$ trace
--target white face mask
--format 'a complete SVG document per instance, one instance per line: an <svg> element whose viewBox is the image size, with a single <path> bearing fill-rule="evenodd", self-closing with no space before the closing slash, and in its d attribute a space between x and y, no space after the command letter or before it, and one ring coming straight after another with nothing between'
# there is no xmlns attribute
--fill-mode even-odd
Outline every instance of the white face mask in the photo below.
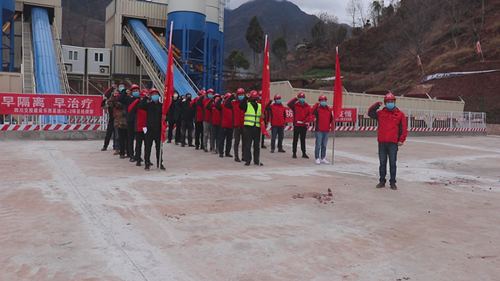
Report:
<svg viewBox="0 0 500 281"><path fill-rule="evenodd" d="M174 94L174 98L177 98L178 96L178 94Z"/></svg>

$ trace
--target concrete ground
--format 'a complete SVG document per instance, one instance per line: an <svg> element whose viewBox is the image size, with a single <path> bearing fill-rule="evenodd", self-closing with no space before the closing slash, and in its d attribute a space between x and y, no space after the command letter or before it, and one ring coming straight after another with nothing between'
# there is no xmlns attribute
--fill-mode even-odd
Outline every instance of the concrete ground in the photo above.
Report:
<svg viewBox="0 0 500 281"><path fill-rule="evenodd" d="M147 171L112 155L112 151L100 152L102 141L0 141L0 280L399 280L500 280L500 137L437 137L409 139L399 151L398 190L375 189L378 179L377 142L372 138L337 138L335 165L315 165L312 159L291 159L290 139L285 140L286 154L262 152L263 167L246 167L230 159L169 144L165 148L167 172ZM329 187L333 193L332 199L314 197L326 193ZM308 153L313 156L313 140L308 139ZM327 158L331 159L331 138Z"/></svg>

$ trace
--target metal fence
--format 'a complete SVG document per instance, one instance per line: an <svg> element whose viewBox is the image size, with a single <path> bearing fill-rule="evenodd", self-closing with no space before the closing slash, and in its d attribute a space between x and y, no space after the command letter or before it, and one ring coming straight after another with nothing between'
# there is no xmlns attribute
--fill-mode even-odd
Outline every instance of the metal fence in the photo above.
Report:
<svg viewBox="0 0 500 281"><path fill-rule="evenodd" d="M431 110L400 109L405 113L408 127L408 131L486 131L486 113L478 112L435 111ZM44 123L45 119L35 115L28 115L6 116L3 122L0 126L0 131L17 130L106 130L108 119L106 111L103 111L103 116L67 116L67 123L63 124L53 124L56 120L54 116L50 116L54 119ZM361 106L348 108L357 108L357 118L356 122L335 122L337 131L376 131L378 126L378 121L369 117L368 112L369 107ZM287 124L286 130L293 130L293 124ZM312 131L315 127L309 127Z"/></svg>

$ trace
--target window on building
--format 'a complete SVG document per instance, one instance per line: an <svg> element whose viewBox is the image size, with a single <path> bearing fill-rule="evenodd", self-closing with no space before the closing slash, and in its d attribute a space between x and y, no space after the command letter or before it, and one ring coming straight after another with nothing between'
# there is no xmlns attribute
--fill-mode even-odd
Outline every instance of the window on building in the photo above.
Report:
<svg viewBox="0 0 500 281"><path fill-rule="evenodd" d="M98 62L99 60L99 54L97 53L95 53L94 58L95 58L95 62Z"/></svg>
<svg viewBox="0 0 500 281"><path fill-rule="evenodd" d="M138 68L141 64L139 59L138 58L137 56L136 59L136 65Z"/></svg>
<svg viewBox="0 0 500 281"><path fill-rule="evenodd" d="M73 58L73 51L69 51L69 60L72 60Z"/></svg>
<svg viewBox="0 0 500 281"><path fill-rule="evenodd" d="M74 51L74 59L75 61L78 60L78 51Z"/></svg>
<svg viewBox="0 0 500 281"><path fill-rule="evenodd" d="M100 53L100 62L103 62L103 53Z"/></svg>

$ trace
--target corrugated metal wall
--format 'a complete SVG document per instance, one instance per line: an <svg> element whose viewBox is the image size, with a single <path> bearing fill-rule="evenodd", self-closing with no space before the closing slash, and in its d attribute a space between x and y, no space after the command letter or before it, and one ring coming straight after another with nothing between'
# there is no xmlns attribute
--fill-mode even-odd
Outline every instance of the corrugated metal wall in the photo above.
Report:
<svg viewBox="0 0 500 281"><path fill-rule="evenodd" d="M397 106L401 108L427 110L456 111L464 111L465 102L453 101L446 101L430 99L425 99L402 97L397 97ZM280 94L284 102L287 102L293 98L296 97L299 92L303 92L306 96L306 102L310 104L314 104L318 101L318 97L323 94L327 96L329 105L333 100L333 91L312 90L310 89L292 88L291 84L287 81L271 82L271 98L276 94ZM354 106L371 106L376 102L383 101L383 96L358 93L347 93L343 92L343 103L345 107Z"/></svg>
<svg viewBox="0 0 500 281"><path fill-rule="evenodd" d="M22 75L23 74L19 73L0 72L0 92L7 93L22 93L23 89L22 88Z"/></svg>
<svg viewBox="0 0 500 281"><path fill-rule="evenodd" d="M113 67L112 71L113 75L140 75L140 68L136 65L137 58L132 48L128 46L116 45L113 48L112 58L113 62ZM143 75L147 75L146 74L143 70Z"/></svg>

